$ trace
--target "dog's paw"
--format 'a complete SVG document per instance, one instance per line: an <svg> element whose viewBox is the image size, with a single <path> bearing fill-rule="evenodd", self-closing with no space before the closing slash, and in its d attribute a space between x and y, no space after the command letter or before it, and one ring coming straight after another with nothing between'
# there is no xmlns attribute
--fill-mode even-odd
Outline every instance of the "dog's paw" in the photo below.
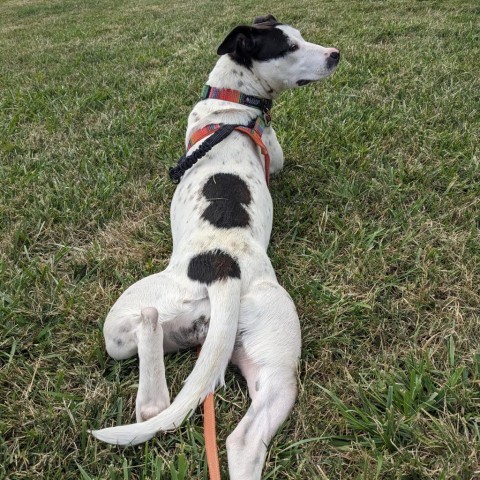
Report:
<svg viewBox="0 0 480 480"><path fill-rule="evenodd" d="M142 405L137 405L136 412L136 417L137 423L140 423L154 417L159 414L169 406L169 404L162 402L149 402Z"/></svg>
<svg viewBox="0 0 480 480"><path fill-rule="evenodd" d="M142 408L141 409L140 415L141 417L141 421L145 421L157 415L161 412L160 408L154 405L149 405Z"/></svg>

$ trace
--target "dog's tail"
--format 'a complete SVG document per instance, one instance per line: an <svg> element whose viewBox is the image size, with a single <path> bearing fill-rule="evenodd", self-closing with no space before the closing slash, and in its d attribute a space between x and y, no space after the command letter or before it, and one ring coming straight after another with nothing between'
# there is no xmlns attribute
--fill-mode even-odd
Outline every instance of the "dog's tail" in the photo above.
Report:
<svg viewBox="0 0 480 480"><path fill-rule="evenodd" d="M237 331L240 305L240 278L230 278L215 282L207 287L211 306L211 316L208 333L197 361L191 373L186 380L185 384L171 405L161 413L144 422L116 427L107 428L91 432L96 438L112 444L123 445L135 445L149 440L159 431L172 430L180 425L219 383L223 384L225 371L233 350Z"/></svg>

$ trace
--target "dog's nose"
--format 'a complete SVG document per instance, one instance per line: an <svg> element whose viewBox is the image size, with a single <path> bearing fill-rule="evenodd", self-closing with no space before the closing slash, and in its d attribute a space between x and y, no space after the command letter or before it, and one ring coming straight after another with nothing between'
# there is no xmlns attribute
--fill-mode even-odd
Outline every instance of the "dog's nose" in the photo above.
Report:
<svg viewBox="0 0 480 480"><path fill-rule="evenodd" d="M334 60L339 61L340 57L340 53L339 50L335 49L334 48L330 54L330 58L332 58Z"/></svg>
<svg viewBox="0 0 480 480"><path fill-rule="evenodd" d="M339 62L340 58L340 54L339 50L335 48L331 48L327 58L326 61L327 68L330 69L336 68Z"/></svg>

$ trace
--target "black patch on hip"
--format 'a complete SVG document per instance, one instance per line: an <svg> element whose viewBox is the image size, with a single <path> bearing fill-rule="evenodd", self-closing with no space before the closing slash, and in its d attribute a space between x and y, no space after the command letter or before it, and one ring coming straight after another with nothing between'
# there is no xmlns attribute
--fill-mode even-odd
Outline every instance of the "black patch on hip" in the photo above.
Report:
<svg viewBox="0 0 480 480"><path fill-rule="evenodd" d="M247 185L239 176L225 173L219 173L209 178L202 190L203 194L210 204L202 214L202 218L217 228L222 228L247 227L250 221L250 217L244 206L250 204L251 200L251 196L250 191Z"/></svg>
<svg viewBox="0 0 480 480"><path fill-rule="evenodd" d="M236 278L240 279L240 268L236 260L226 253L219 250L214 250L212 251L203 253L193 257L190 261L187 274L190 279L209 285L214 282L231 278Z"/></svg>

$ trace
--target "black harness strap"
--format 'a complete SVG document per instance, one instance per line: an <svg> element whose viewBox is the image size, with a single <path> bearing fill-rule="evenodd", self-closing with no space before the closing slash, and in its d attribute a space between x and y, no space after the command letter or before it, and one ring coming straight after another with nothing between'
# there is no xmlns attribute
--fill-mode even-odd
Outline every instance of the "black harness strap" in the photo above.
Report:
<svg viewBox="0 0 480 480"><path fill-rule="evenodd" d="M190 155L184 154L179 160L176 166L169 168L169 174L171 181L175 184L179 183L186 170L190 168L216 145L226 138L238 125L234 124L224 124L214 133L209 137Z"/></svg>

